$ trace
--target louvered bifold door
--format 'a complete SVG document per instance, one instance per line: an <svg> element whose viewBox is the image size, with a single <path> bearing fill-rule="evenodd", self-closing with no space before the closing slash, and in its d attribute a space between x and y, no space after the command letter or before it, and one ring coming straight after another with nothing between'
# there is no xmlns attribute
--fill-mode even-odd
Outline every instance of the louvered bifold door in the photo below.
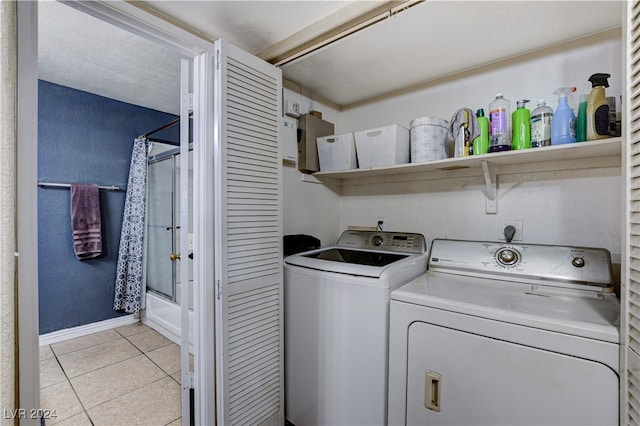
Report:
<svg viewBox="0 0 640 426"><path fill-rule="evenodd" d="M626 70L628 86L627 95L629 101L626 136L626 148L623 152L626 157L627 195L626 242L625 246L626 254L625 274L623 283L626 284L624 309L625 325L623 340L626 344L626 352L623 357L626 361L626 370L620 377L627 380L621 384L627 396L623 397L622 412L626 419L620 423L632 425L640 425L640 2L628 3L626 14L627 40L627 61L628 65Z"/></svg>
<svg viewBox="0 0 640 426"><path fill-rule="evenodd" d="M219 425L284 424L283 371L283 286L281 234L281 170L278 139L281 98L281 73L279 69L239 49L222 39L216 42L215 89L216 203L215 219L216 227L216 308L217 416Z"/></svg>

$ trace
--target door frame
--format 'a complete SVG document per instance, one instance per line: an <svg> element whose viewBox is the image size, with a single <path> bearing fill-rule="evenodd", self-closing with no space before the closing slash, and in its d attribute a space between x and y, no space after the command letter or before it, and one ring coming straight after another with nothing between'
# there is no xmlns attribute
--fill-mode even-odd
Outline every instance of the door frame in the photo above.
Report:
<svg viewBox="0 0 640 426"><path fill-rule="evenodd" d="M194 251L198 253L198 259L194 263L194 338L194 352L195 424L215 424L215 369L213 323L214 313L213 262L206 259L213 259L213 222L211 213L213 209L213 70L214 44L124 1L100 1L84 2L72 0L64 3L79 10L176 51L193 60L194 67L193 90L193 134L198 143L194 145ZM21 220L18 224L18 276L19 372L19 406L28 410L40 408L39 393L39 351L37 249L37 113L38 104L37 89L37 2L18 2L18 137L18 155L20 160L17 166L18 204ZM21 424L39 425L39 419L22 419Z"/></svg>

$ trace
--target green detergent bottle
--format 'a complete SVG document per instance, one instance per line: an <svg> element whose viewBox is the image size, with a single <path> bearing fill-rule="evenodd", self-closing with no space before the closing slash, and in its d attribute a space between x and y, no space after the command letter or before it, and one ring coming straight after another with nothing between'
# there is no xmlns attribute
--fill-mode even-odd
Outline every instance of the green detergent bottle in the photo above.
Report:
<svg viewBox="0 0 640 426"><path fill-rule="evenodd" d="M513 150L519 150L531 148L531 133L530 122L531 116L530 111L524 107L530 101L525 99L517 101L517 109L512 114L512 141L511 145Z"/></svg>
<svg viewBox="0 0 640 426"><path fill-rule="evenodd" d="M588 104L588 95L584 94L580 96L578 111L576 130L576 141L578 142L587 141L587 126Z"/></svg>
<svg viewBox="0 0 640 426"><path fill-rule="evenodd" d="M488 118L484 116L484 111L482 108L477 110L476 114L478 125L480 131L480 135L476 137L473 141L472 145L473 149L473 155L477 155L486 154L489 152L489 122Z"/></svg>

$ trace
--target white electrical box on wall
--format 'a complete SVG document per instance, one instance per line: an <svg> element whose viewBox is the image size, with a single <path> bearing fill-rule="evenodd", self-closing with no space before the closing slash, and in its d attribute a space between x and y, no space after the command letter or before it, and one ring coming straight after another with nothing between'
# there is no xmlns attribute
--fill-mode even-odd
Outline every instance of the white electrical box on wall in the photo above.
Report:
<svg viewBox="0 0 640 426"><path fill-rule="evenodd" d="M300 116L300 103L295 101L287 100L285 102L285 115L296 118Z"/></svg>
<svg viewBox="0 0 640 426"><path fill-rule="evenodd" d="M287 117L283 117L281 123L281 131L282 151L281 149L282 160L286 162L291 162L295 164L297 161L298 155L297 136L298 120Z"/></svg>

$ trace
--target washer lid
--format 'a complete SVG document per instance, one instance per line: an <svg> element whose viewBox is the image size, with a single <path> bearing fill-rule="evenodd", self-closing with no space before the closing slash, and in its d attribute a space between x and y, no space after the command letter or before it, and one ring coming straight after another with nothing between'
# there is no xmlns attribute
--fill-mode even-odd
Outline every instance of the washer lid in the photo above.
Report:
<svg viewBox="0 0 640 426"><path fill-rule="evenodd" d="M296 254L285 259L286 264L324 271L341 273L366 277L379 278L387 268L395 263L413 256L409 254L390 253L374 251L352 250L335 247Z"/></svg>
<svg viewBox="0 0 640 426"><path fill-rule="evenodd" d="M332 248L328 249L302 255L302 256L312 258L337 262L361 265L383 267L404 258L408 257L408 255L393 253L366 251L353 250L338 248Z"/></svg>
<svg viewBox="0 0 640 426"><path fill-rule="evenodd" d="M462 276L430 271L391 292L391 299L409 303L526 326L615 343L619 343L619 325L620 305L615 295L610 293L588 292L544 286L503 281L495 279Z"/></svg>
<svg viewBox="0 0 640 426"><path fill-rule="evenodd" d="M310 254L336 249L331 247L330 249L322 249L290 256L284 259L285 268L297 267L307 269L316 274L325 274L332 279L337 279L336 274L344 274L363 278L359 283L387 289L394 288L401 284L405 283L426 272L427 262L427 254L405 254L396 260L383 266L378 266L353 263L348 263L308 256Z"/></svg>

